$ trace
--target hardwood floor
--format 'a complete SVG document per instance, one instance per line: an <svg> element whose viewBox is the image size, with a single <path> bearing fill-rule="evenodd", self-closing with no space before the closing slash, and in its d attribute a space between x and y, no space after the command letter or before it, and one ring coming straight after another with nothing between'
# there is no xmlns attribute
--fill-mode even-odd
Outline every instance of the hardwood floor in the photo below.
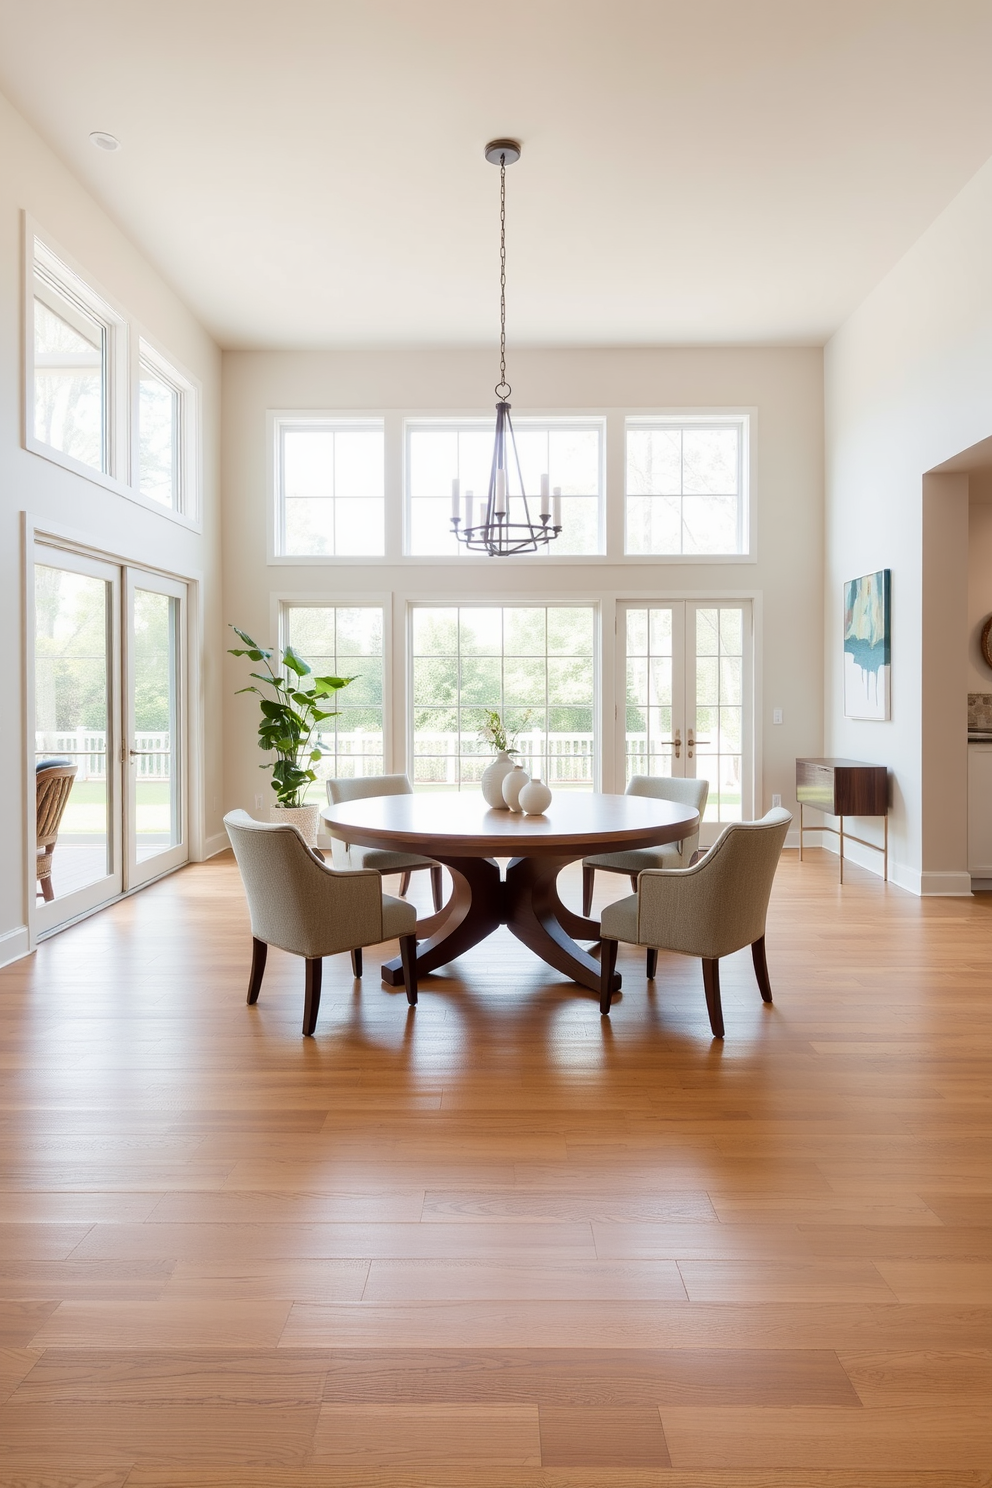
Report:
<svg viewBox="0 0 992 1488"><path fill-rule="evenodd" d="M621 947L624 989L604 1021L594 994L553 973L504 932L421 984L419 1007L379 985L378 966L396 947L366 952L362 984L344 954L327 962L316 1038L302 1039L303 962L271 951L259 1005L245 1006L251 943L240 883L229 855L181 872L59 936L0 974L0 1170L0 1485L108 1488L360 1488L602 1488L987 1488L992 1482L992 1207L989 1064L992 901L915 899L853 867L840 889L832 856L785 854L773 896L767 945L775 1005L762 1005L747 951L722 963L726 1042L711 1041L698 963L663 954L648 986L641 953ZM598 905L626 890L600 874ZM578 869L564 879L569 903L581 902ZM430 885L413 883L427 913Z"/></svg>

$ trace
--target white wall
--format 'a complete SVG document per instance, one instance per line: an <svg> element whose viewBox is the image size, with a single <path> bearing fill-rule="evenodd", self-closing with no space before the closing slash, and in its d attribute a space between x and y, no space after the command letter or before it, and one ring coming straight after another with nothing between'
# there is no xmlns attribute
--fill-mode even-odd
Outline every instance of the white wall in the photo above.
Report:
<svg viewBox="0 0 992 1488"><path fill-rule="evenodd" d="M927 822L943 808L941 779L962 767L949 719L944 757L929 754L925 785L922 720L926 709L937 710L941 702L928 696L924 672L925 605L923 475L989 436L992 424L992 168L989 161L830 341L825 351L826 504L826 752L886 764L892 772L892 877L915 892L968 892L967 860L948 866L935 845L928 858ZM885 724L848 720L842 715L842 581L885 567L892 568L892 721ZM950 664L962 660L967 636L961 634ZM930 614L939 612L939 595L931 595ZM928 541L941 542L940 530L928 532ZM962 569L957 582L963 590L968 578ZM943 565L930 565L935 581ZM957 522L948 540L958 542Z"/></svg>
<svg viewBox="0 0 992 1488"><path fill-rule="evenodd" d="M224 619L274 641L275 595L343 596L384 593L422 597L533 593L535 582L546 596L615 593L652 597L755 592L760 620L759 684L764 706L758 721L761 810L777 791L787 806L794 801L795 756L822 750L822 359L819 349L636 350L632 351L516 351L510 356L514 411L566 409L756 407L756 564L567 564L533 570L494 562L462 571L421 560L415 565L267 566L265 541L270 453L266 443L266 409L491 409L495 352L225 353L223 454L225 541ZM242 665L230 662L226 682L226 806L253 809L254 794L267 791L255 742L255 699L233 696L244 680ZM607 465L622 482L622 464L615 450ZM772 726L772 708L783 707L785 724Z"/></svg>
<svg viewBox="0 0 992 1488"><path fill-rule="evenodd" d="M218 654L220 551L218 456L220 354L214 344L173 293L8 102L0 96L0 440L0 625L7 657L0 744L0 963L24 952L28 901L35 895L35 880L26 872L22 794L25 786L21 542L21 511L85 535L94 544L130 561L203 576L206 599L203 667L206 751L204 780L205 820L196 824L206 840L220 831L221 773ZM203 383L203 532L199 534L22 448L22 215L26 211L94 280Z"/></svg>

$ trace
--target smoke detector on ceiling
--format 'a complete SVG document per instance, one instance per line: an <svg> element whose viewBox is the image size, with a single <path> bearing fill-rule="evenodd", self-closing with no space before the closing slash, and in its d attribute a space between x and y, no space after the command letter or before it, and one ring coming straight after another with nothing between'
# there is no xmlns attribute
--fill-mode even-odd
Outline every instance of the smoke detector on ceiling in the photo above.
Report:
<svg viewBox="0 0 992 1488"><path fill-rule="evenodd" d="M109 152L117 151L121 148L120 141L113 135L108 132L98 130L91 132L89 137L94 146L101 150Z"/></svg>

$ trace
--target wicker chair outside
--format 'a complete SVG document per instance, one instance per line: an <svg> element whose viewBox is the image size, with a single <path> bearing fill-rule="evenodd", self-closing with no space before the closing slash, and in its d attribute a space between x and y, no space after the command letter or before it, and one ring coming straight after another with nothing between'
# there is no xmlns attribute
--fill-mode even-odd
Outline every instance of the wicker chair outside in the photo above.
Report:
<svg viewBox="0 0 992 1488"><path fill-rule="evenodd" d="M38 767L36 775L36 814L37 878L45 902L51 901L55 896L51 878L53 857L61 821L78 767L74 765L59 763L43 763Z"/></svg>

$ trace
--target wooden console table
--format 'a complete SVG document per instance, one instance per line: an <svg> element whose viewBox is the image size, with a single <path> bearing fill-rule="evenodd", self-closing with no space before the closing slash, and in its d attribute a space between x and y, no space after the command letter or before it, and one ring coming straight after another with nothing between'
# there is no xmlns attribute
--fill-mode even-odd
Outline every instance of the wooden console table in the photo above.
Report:
<svg viewBox="0 0 992 1488"><path fill-rule="evenodd" d="M888 836L887 830L888 784L887 767L838 758L805 758L796 760L796 793L800 814L800 862L803 857L804 831L831 832L840 838L839 881L843 883L845 837L883 854L883 880L887 882ZM844 815L883 817L883 846L867 841L844 830ZM824 825L805 827L803 819L804 805L839 818L839 828Z"/></svg>

